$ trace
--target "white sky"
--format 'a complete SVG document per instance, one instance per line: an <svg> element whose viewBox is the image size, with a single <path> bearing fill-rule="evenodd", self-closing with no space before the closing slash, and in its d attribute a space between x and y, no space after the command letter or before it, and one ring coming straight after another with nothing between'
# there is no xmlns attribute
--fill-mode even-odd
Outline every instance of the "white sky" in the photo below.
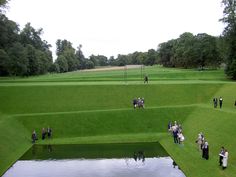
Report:
<svg viewBox="0 0 236 177"><path fill-rule="evenodd" d="M47 41L53 46L51 49L55 54L55 43L57 39L66 39L73 43L74 48L82 44L82 50L85 56L88 57L93 54L95 55L116 56L119 54L125 54L132 53L136 51L140 51L144 52L151 48L156 49L159 43L164 42L177 37L184 32L190 32L195 35L199 33L207 33L211 35L218 36L222 33L224 26L219 20L223 15L223 8L221 5L221 0L11 0L9 4L9 9L6 14L8 18L18 23L22 29L27 22L30 22L35 29L43 28L44 32L42 38Z"/></svg>

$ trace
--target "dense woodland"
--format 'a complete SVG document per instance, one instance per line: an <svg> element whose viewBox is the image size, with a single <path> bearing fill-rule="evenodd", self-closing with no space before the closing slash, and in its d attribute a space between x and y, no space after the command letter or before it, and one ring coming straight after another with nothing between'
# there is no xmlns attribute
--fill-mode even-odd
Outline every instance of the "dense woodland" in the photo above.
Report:
<svg viewBox="0 0 236 177"><path fill-rule="evenodd" d="M157 49L151 49L146 52L136 52L126 55L119 54L116 58L112 56L108 58L102 55L92 55L88 58L85 58L82 51L82 45L78 46L77 49L73 48L73 44L69 41L65 39L58 39L56 42L56 52L57 58L53 62L52 53L50 49L51 45L47 41L42 39L41 36L43 32L43 29L34 29L28 22L21 31L17 23L8 19L4 13L8 0L0 0L0 76L27 76L44 74L50 72L54 72L61 73L71 71L93 68L97 66L122 66L132 64L137 64L150 65L159 64L168 67L193 68L198 68L202 69L207 68L219 68L222 64L226 65L225 70L226 74L232 79L236 79L236 0L223 0L222 3L225 7L221 21L226 24L225 30L223 31L222 36L213 36L203 33L195 35L189 32L182 33L177 39L172 39L166 42L159 44Z"/></svg>

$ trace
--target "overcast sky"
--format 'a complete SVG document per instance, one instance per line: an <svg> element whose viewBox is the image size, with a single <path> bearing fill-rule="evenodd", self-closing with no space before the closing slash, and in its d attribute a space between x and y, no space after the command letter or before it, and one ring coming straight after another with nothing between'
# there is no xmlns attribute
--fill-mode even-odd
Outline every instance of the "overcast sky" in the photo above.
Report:
<svg viewBox="0 0 236 177"><path fill-rule="evenodd" d="M87 58L92 54L96 55L115 56L118 54L125 54L132 53L136 51L140 51L144 52L151 48L156 49L159 43L165 42L171 39L179 37L179 35L185 32L190 32L195 35L199 33L207 33L211 35L218 36L222 33L224 26L219 20L223 15L223 8L221 5L221 0L11 0L9 4L9 9L6 14L8 18L18 23L22 29L27 22L30 22L35 29L43 28L44 32L42 38L47 41L53 46L51 49L55 54L55 43L57 39L66 39L73 43L74 48L82 44L82 51Z"/></svg>

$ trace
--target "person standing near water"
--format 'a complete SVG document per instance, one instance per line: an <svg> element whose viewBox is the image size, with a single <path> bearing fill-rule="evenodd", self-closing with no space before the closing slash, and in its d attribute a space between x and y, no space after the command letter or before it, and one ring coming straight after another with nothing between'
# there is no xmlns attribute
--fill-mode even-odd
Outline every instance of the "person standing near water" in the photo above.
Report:
<svg viewBox="0 0 236 177"><path fill-rule="evenodd" d="M42 128L42 140L44 140L46 135L46 131L45 128Z"/></svg>
<svg viewBox="0 0 236 177"><path fill-rule="evenodd" d="M52 134L52 130L48 125L47 132L48 138L51 138Z"/></svg>
<svg viewBox="0 0 236 177"><path fill-rule="evenodd" d="M37 139L37 135L35 130L33 130L32 135L32 143L36 143L35 142Z"/></svg>

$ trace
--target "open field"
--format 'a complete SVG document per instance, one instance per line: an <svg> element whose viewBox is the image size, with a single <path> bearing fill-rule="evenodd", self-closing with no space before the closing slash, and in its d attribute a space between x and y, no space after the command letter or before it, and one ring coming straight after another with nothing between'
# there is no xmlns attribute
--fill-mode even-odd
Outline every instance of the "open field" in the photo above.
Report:
<svg viewBox="0 0 236 177"><path fill-rule="evenodd" d="M52 126L53 132L53 139L44 141L40 140L36 143L43 144L80 144L138 142L154 142L159 141L188 177L233 177L236 173L236 142L234 138L236 134L235 128L236 122L236 109L233 104L236 98L236 83L226 79L223 70L202 71L164 68L156 66L142 68L134 68L126 70L118 70L75 72L60 74L52 74L41 76L25 78L0 78L0 126L1 132L0 137L1 141L0 148L0 176L20 157L31 147L31 133L34 128L40 137L42 127ZM176 120L182 124L186 140L183 146L175 145L167 130L167 122ZM195 140L199 132L203 132L206 137L210 147L210 158L207 162L201 158L201 154L197 151ZM218 167L218 151L223 144L229 151L229 166L224 172ZM144 97L146 108L134 110L132 106L133 97ZM213 109L212 98L223 96L223 109ZM149 84L143 84L144 73L149 75Z"/></svg>

